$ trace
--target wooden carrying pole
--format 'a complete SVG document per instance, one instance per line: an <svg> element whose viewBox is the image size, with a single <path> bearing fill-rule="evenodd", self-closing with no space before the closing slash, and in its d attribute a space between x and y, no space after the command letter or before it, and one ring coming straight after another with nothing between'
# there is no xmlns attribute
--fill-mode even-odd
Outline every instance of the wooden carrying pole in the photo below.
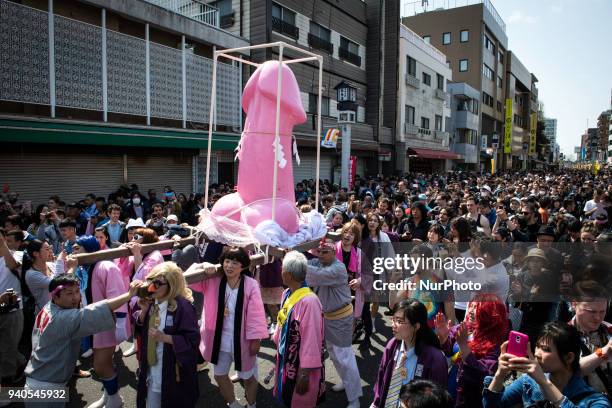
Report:
<svg viewBox="0 0 612 408"><path fill-rule="evenodd" d="M75 256L79 265L90 264L105 260L111 260L119 258L129 257L132 254L128 248L113 248L92 253L80 254ZM167 240L154 243L141 245L141 254L145 255L156 250L163 250L179 248L192 244L196 245L196 237L190 237L177 240ZM317 247L319 244L320 240L316 239L299 244L291 248L282 248L265 245L261 245L260 249L270 257L274 257L282 259L287 252L294 250L300 252L304 252ZM261 253L251 256L251 260L252 264L257 265L265 264L265 256ZM338 242L341 238L340 234L336 232L328 232L325 237ZM255 244L250 244L244 248L252 252L256 249ZM204 237L204 242L209 240ZM204 275L202 272L202 279Z"/></svg>

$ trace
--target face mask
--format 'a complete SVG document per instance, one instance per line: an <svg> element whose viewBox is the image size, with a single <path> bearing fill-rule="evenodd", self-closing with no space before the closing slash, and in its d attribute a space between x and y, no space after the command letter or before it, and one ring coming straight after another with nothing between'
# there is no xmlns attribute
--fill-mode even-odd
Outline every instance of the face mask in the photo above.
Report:
<svg viewBox="0 0 612 408"><path fill-rule="evenodd" d="M138 205L140 204L141 200L141 199L137 197L132 199L133 204Z"/></svg>

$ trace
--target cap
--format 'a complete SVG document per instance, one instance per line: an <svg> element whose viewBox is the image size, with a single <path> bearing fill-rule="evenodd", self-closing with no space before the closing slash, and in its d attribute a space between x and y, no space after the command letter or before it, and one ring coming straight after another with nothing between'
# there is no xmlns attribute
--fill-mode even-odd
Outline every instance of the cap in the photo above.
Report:
<svg viewBox="0 0 612 408"><path fill-rule="evenodd" d="M539 228L539 230L536 236L540 236L542 235L555 237L555 231L553 227L548 225L544 225Z"/></svg>
<svg viewBox="0 0 612 408"><path fill-rule="evenodd" d="M178 223L178 221L179 221L177 216L173 214L169 215L166 219L168 221L174 221Z"/></svg>
<svg viewBox="0 0 612 408"><path fill-rule="evenodd" d="M136 219L129 219L129 220L126 226L126 229L135 228L145 228L145 225L141 217Z"/></svg>
<svg viewBox="0 0 612 408"><path fill-rule="evenodd" d="M528 253L525 259L532 258L539 258L544 260L548 260L545 253L542 249L537 248L533 248L528 251Z"/></svg>
<svg viewBox="0 0 612 408"><path fill-rule="evenodd" d="M426 200L429 198L424 194L419 194L418 197L419 200Z"/></svg>

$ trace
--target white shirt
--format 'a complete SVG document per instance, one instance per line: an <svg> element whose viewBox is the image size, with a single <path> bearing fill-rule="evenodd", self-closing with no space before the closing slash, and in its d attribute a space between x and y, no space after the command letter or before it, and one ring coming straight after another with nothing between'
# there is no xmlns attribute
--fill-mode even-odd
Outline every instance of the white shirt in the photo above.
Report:
<svg viewBox="0 0 612 408"><path fill-rule="evenodd" d="M225 306L229 311L229 315L224 317L220 351L231 353L233 354L235 310L238 292L238 286L234 290L226 283L225 298ZM223 309L217 312L220 313L224 313Z"/></svg>
<svg viewBox="0 0 612 408"><path fill-rule="evenodd" d="M161 393L163 361L163 355L164 343L160 341L156 343L156 364L149 367L149 372L148 379L149 387L151 387L153 392ZM168 302L159 303L157 299L156 302L159 308L159 324L157 327L158 330L163 331L166 325Z"/></svg>
<svg viewBox="0 0 612 408"><path fill-rule="evenodd" d="M587 212L596 209L594 213L589 216L589 219L594 220L597 218L595 217L601 213L608 215L607 214L605 210L602 202L597 203L596 204L594 200L590 200L585 203L584 210L584 212Z"/></svg>
<svg viewBox="0 0 612 408"><path fill-rule="evenodd" d="M4 257L0 257L0 294L5 292L8 289L14 289L17 295L21 297L21 286L19 278L7 267ZM22 263L23 252L19 251L11 251L14 258L18 263ZM22 302L18 302L20 303L19 309L15 309L12 311L22 309Z"/></svg>

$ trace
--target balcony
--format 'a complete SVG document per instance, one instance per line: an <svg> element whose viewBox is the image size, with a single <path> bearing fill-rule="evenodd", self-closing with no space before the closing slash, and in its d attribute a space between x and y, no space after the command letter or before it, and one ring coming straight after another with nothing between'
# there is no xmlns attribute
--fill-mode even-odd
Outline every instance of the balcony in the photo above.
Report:
<svg viewBox="0 0 612 408"><path fill-rule="evenodd" d="M420 80L414 76L409 74L405 75L405 81L406 85L408 85L418 89L420 88Z"/></svg>
<svg viewBox="0 0 612 408"><path fill-rule="evenodd" d="M330 54L333 54L333 44L330 42L315 35L309 32L308 37L308 44L313 48L314 48L326 51Z"/></svg>
<svg viewBox="0 0 612 408"><path fill-rule="evenodd" d="M419 131L419 127L413 124L407 123L407 121L404 125L404 133L408 135L417 135Z"/></svg>
<svg viewBox="0 0 612 408"><path fill-rule="evenodd" d="M478 115L466 110L461 110L456 112L455 123L455 127L459 129L464 129L479 130L479 124Z"/></svg>
<svg viewBox="0 0 612 408"><path fill-rule="evenodd" d="M458 154L462 156L464 163L478 163L478 150L476 145L464 143L456 143L453 147L453 151Z"/></svg>
<svg viewBox="0 0 612 408"><path fill-rule="evenodd" d="M444 91L439 89L435 89L435 97L444 101L446 101L448 98L448 93Z"/></svg>
<svg viewBox="0 0 612 408"><path fill-rule="evenodd" d="M220 22L218 9L200 0L184 0L180 1L174 0L143 0L150 3L166 9L170 11L211 26L218 28L220 27Z"/></svg>
<svg viewBox="0 0 612 408"><path fill-rule="evenodd" d="M299 29L295 26L289 23L278 18L273 16L272 19L272 26L273 30L288 36L297 40L299 37Z"/></svg>
<svg viewBox="0 0 612 408"><path fill-rule="evenodd" d="M361 57L358 55L351 52L347 49L340 47L339 50L339 58L347 61L357 66L361 66Z"/></svg>

